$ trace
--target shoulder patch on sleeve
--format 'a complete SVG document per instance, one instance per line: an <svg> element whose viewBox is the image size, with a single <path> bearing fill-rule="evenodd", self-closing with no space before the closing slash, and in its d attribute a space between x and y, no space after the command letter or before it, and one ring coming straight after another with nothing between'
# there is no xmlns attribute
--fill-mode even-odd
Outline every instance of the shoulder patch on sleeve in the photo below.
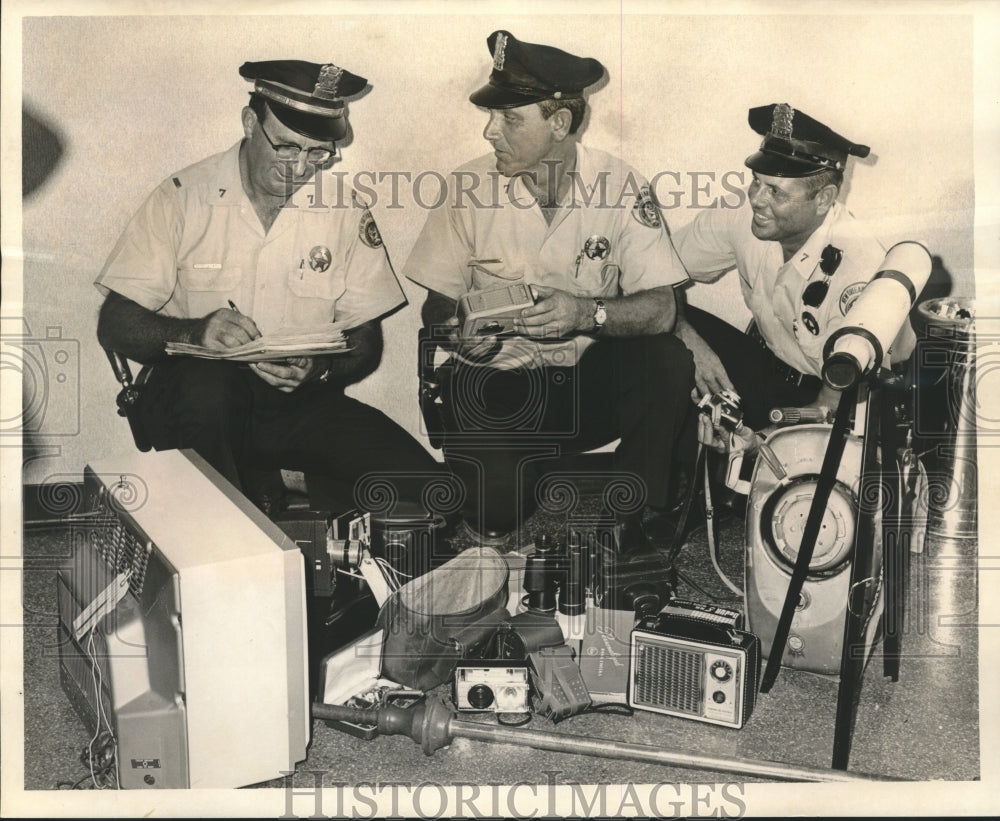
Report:
<svg viewBox="0 0 1000 821"><path fill-rule="evenodd" d="M842 315L846 316L852 305L865 288L868 283L863 281L859 281L846 286L841 293L839 300L839 307Z"/></svg>
<svg viewBox="0 0 1000 821"><path fill-rule="evenodd" d="M362 211L359 227L359 234L360 238L365 245L371 248L377 248L382 246L383 242L374 219L369 210L367 208Z"/></svg>
<svg viewBox="0 0 1000 821"><path fill-rule="evenodd" d="M633 206L632 213L633 217L640 223L651 228L659 228L662 223L659 211L651 196L649 185L644 185L639 189L639 194Z"/></svg>

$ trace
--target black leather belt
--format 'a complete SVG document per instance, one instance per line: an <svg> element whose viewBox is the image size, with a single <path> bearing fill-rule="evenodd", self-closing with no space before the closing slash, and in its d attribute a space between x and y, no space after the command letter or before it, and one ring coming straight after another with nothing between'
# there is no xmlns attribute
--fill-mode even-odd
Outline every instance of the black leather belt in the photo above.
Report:
<svg viewBox="0 0 1000 821"><path fill-rule="evenodd" d="M747 330L746 335L751 339L757 342L767 354L773 368L778 375L787 382L795 386L810 390L819 390L822 386L822 380L814 375L802 373L779 358L768 346L757 326L755 321L752 321Z"/></svg>

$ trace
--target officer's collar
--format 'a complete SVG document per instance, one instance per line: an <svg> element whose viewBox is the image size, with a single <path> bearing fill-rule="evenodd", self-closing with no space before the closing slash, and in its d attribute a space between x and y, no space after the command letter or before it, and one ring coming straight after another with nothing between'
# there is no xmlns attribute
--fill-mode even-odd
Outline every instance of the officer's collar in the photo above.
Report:
<svg viewBox="0 0 1000 821"><path fill-rule="evenodd" d="M244 191L240 169L240 150L243 140L241 139L223 154L222 159L219 163L213 184L214 190L210 190L210 200L213 205L222 206L235 206L248 199Z"/></svg>
<svg viewBox="0 0 1000 821"><path fill-rule="evenodd" d="M803 245L786 264L793 266L804 280L808 280L815 271L820 262L822 250L829 244L829 239L834 221L839 217L842 206L839 202L835 202L828 212L824 220Z"/></svg>

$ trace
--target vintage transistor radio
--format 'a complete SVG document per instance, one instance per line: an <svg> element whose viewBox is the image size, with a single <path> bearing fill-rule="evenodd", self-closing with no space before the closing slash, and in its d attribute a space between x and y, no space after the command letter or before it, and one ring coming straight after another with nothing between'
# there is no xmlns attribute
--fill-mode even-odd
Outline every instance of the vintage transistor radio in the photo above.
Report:
<svg viewBox="0 0 1000 821"><path fill-rule="evenodd" d="M755 703L761 664L760 641L756 636L741 629L742 615L735 610L675 600L658 615L641 619L632 631L628 702L632 707L740 729L749 717Z"/></svg>
<svg viewBox="0 0 1000 821"><path fill-rule="evenodd" d="M532 306L536 300L530 285L523 283L518 283L507 286L485 290L476 290L463 295L458 302L458 316L464 338L510 334L514 329L514 322L522 310Z"/></svg>

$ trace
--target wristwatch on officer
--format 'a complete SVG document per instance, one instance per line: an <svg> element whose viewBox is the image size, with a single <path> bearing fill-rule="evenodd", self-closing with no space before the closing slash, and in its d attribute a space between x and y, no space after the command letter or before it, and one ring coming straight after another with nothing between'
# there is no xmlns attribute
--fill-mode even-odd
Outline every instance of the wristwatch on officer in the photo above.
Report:
<svg viewBox="0 0 1000 821"><path fill-rule="evenodd" d="M594 306L595 306L593 315L594 323L593 333L599 333L603 328L607 319L607 313L604 301L600 299L594 298Z"/></svg>

